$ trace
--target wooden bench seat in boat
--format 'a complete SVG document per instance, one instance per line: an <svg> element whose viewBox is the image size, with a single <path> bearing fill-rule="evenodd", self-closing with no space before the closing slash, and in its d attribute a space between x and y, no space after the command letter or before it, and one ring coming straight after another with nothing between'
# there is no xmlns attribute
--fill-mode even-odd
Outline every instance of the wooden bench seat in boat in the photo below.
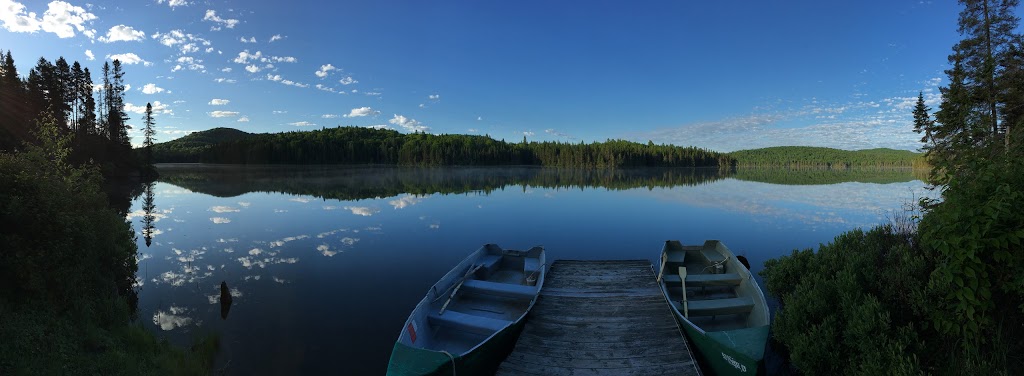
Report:
<svg viewBox="0 0 1024 376"><path fill-rule="evenodd" d="M511 321L472 315L450 310L446 310L442 315L435 311L430 312L428 318L431 323L463 331L485 335L489 335L507 326Z"/></svg>
<svg viewBox="0 0 1024 376"><path fill-rule="evenodd" d="M745 313L752 311L754 304L753 298L749 297L736 297L738 298L698 300L689 300L688 303L689 316L708 316L732 314Z"/></svg>
<svg viewBox="0 0 1024 376"><path fill-rule="evenodd" d="M686 277L686 283L688 287L701 286L737 286L741 284L742 278L738 273L726 273L724 274L688 274ZM673 285L680 283L680 279L678 275L665 275L663 277L665 281Z"/></svg>
<svg viewBox="0 0 1024 376"><path fill-rule="evenodd" d="M480 257L477 261L475 265L481 265L483 269L487 269L493 271L497 269L498 265L501 260L501 255L496 255L489 254Z"/></svg>
<svg viewBox="0 0 1024 376"><path fill-rule="evenodd" d="M537 294L537 288L534 286L527 286L518 284L502 283L473 279L466 279L461 288L463 291L479 293L505 297L529 300L534 298Z"/></svg>

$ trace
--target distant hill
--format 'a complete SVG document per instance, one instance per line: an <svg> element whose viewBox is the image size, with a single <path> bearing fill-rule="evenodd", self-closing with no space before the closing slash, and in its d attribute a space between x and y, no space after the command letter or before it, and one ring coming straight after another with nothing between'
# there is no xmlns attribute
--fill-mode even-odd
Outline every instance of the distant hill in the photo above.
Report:
<svg viewBox="0 0 1024 376"><path fill-rule="evenodd" d="M837 168L864 167L926 167L923 154L904 150L898 150L882 148L852 151L821 147L795 146L781 146L737 151L728 154L736 160L737 166L744 167L814 167Z"/></svg>
<svg viewBox="0 0 1024 376"><path fill-rule="evenodd" d="M254 134L231 128L216 128L204 131L195 132L175 140L153 145L153 160L159 163L186 162L200 162L199 158L202 152L217 144L227 142L234 142L251 136Z"/></svg>

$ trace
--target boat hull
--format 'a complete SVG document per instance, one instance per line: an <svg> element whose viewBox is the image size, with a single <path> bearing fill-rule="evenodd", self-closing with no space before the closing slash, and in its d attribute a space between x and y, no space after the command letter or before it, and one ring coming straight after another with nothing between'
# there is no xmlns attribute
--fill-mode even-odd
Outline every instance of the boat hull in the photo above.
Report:
<svg viewBox="0 0 1024 376"><path fill-rule="evenodd" d="M753 358L730 346L726 346L698 329L689 321L677 315L676 320L680 321L687 335L697 352L703 364L711 368L715 375L723 376L734 375L759 375L764 374L764 362L763 357ZM766 339L770 328L766 327L752 328L762 330Z"/></svg>
<svg viewBox="0 0 1024 376"><path fill-rule="evenodd" d="M511 352L525 325L525 320L521 320L500 331L488 341L462 356L453 354L451 358L443 352L423 349L409 346L396 340L388 366L387 376L421 376L431 375L444 376L456 374L463 375L487 375L494 374L500 364ZM456 370L453 374L453 364Z"/></svg>

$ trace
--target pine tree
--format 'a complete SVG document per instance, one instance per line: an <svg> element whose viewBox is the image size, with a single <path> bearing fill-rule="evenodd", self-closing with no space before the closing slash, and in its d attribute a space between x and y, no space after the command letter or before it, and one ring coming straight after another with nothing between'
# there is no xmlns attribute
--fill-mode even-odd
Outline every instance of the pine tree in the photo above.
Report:
<svg viewBox="0 0 1024 376"><path fill-rule="evenodd" d="M155 123L152 114L152 107L150 103L147 103L143 119L145 128L144 129L144 140L143 144L145 149L145 162L148 166L152 164L152 148L154 141L153 137L155 134L154 125Z"/></svg>
<svg viewBox="0 0 1024 376"><path fill-rule="evenodd" d="M79 132L83 134L93 134L98 132L96 121L96 105L93 93L93 83L91 78L91 74L88 68L84 68L78 88L79 98L80 96L79 105L80 107L78 111L80 117L78 120Z"/></svg>

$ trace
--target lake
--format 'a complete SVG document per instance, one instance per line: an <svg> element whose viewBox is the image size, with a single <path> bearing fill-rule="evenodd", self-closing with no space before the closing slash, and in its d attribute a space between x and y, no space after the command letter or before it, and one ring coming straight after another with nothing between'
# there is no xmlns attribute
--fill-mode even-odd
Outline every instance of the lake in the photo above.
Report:
<svg viewBox="0 0 1024 376"><path fill-rule="evenodd" d="M515 250L543 244L549 259L658 259L664 240L677 239L688 245L716 238L750 261L753 273L761 270L765 260L830 241L843 231L885 223L894 211L925 196L936 196L909 170L742 170L728 173L696 169L575 170L527 167L453 168L159 165L161 178L133 202L128 216L139 235L139 317L146 327L176 344L187 344L198 334L220 332L223 350L219 365L233 374L383 374L404 320L433 283L472 251L489 242ZM219 302L221 281L228 285L234 303L223 319ZM152 235L148 246L144 230Z"/></svg>

